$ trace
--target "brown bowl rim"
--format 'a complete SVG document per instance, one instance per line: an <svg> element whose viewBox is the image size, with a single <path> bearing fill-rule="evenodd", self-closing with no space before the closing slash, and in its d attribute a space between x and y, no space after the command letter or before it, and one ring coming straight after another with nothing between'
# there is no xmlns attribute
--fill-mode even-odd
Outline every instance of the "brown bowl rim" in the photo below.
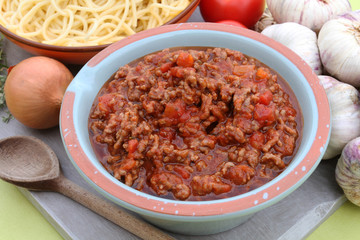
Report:
<svg viewBox="0 0 360 240"><path fill-rule="evenodd" d="M0 23L0 30L7 38L12 39L16 41L25 45L32 46L30 47L46 50L60 52L98 52L112 44L113 43L100 45L82 46L62 46L46 44L22 37L12 32L2 25ZM192 0L188 6L185 9L172 19L162 25L167 25L176 23L179 21L195 7L199 4L200 0Z"/></svg>

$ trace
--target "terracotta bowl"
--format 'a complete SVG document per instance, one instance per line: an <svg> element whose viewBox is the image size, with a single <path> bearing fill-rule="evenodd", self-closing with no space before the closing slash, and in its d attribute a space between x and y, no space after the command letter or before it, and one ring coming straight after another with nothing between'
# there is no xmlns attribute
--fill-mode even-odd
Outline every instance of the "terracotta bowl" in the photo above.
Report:
<svg viewBox="0 0 360 240"><path fill-rule="evenodd" d="M216 233L227 230L239 225L250 218L253 214L278 202L293 192L308 178L318 165L324 153L328 143L331 126L329 105L326 94L317 77L303 60L286 47L263 35L253 31L233 26L210 23L184 23L164 26L141 32L108 47L91 59L78 73L66 91L61 108L60 127L63 143L70 158L76 168L89 184L107 198L117 204L137 213L150 222L167 230L183 234L191 234L195 235ZM88 129L88 118L91 106L100 88L120 67L147 54L167 48L186 46L222 47L240 51L245 54L256 58L278 72L288 83L299 102L303 117L303 129L301 143L297 152L291 163L279 176L262 186L249 192L222 200L202 201L183 201L169 200L140 192L120 182L107 172L96 157L90 143Z"/></svg>
<svg viewBox="0 0 360 240"><path fill-rule="evenodd" d="M41 43L21 37L10 31L5 28L4 26L0 25L0 32L4 34L5 37L28 52L35 55L40 55L50 57L58 60L66 64L70 64L83 65L88 61L95 55L105 48L111 44L92 46L74 47L58 46L45 44ZM167 25L177 23L182 23L187 21L195 10L201 0L193 0L183 11L171 20L163 25Z"/></svg>

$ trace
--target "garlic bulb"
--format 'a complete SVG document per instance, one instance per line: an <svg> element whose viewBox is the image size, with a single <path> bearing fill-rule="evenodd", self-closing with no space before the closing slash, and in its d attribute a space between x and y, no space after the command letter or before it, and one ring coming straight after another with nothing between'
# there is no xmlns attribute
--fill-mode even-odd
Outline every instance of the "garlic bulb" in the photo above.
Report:
<svg viewBox="0 0 360 240"><path fill-rule="evenodd" d="M330 140L323 159L329 159L339 155L346 144L353 139L360 136L360 108L359 93L357 89L350 85L339 81L332 77L320 75L319 78L320 82L325 89L330 105L331 111L332 123Z"/></svg>
<svg viewBox="0 0 360 240"><path fill-rule="evenodd" d="M266 0L267 5L272 15L277 23L291 22L295 22L300 24L306 26L316 32L318 32L324 23L330 19L334 16L342 14L351 11L351 6L348 0Z"/></svg>
<svg viewBox="0 0 360 240"><path fill-rule="evenodd" d="M262 32L266 27L276 24L276 23L270 12L268 8L266 8L263 14L260 18L258 22L255 24L254 29L254 30L258 32Z"/></svg>
<svg viewBox="0 0 360 240"><path fill-rule="evenodd" d="M356 205L360 207L360 138L356 138L347 143L342 152L341 156L338 160L335 171L336 180L339 185L343 190L347 199Z"/></svg>
<svg viewBox="0 0 360 240"><path fill-rule="evenodd" d="M277 24L269 26L262 31L261 33L283 44L292 50L300 56L313 70L319 76L322 72L322 65L320 59L319 52L317 44L317 37L315 32L308 28L299 24L292 22L286 22L288 23Z"/></svg>
<svg viewBox="0 0 360 240"><path fill-rule="evenodd" d="M348 83L356 87L360 87L360 15L360 11L353 11L345 14L335 19L333 19L324 24L319 33L318 40L318 45L322 62L325 69L328 73L343 82Z"/></svg>

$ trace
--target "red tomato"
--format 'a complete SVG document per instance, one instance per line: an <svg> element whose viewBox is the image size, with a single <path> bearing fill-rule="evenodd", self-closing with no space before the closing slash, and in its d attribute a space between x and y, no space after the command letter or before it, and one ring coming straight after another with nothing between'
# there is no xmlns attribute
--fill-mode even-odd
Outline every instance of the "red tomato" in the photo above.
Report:
<svg viewBox="0 0 360 240"><path fill-rule="evenodd" d="M210 22L216 22L224 20L234 20L239 22L245 25L246 27L251 28L253 27L263 14L265 7L265 0L201 0L200 5L200 11L202 16L205 21Z"/></svg>
<svg viewBox="0 0 360 240"><path fill-rule="evenodd" d="M217 23L227 24L230 25L237 26L245 28L247 28L245 25L237 21L231 20L223 20L221 21L217 21Z"/></svg>

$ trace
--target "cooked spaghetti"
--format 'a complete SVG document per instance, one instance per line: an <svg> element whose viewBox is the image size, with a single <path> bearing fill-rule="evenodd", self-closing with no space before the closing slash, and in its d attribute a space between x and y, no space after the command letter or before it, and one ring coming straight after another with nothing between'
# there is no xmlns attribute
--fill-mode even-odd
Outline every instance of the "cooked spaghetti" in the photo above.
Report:
<svg viewBox="0 0 360 240"><path fill-rule="evenodd" d="M107 44L112 43L140 31L156 27L164 24L176 16L190 4L191 0L0 0L0 24L12 32L20 36L34 41L52 45L65 46L86 46Z"/></svg>

